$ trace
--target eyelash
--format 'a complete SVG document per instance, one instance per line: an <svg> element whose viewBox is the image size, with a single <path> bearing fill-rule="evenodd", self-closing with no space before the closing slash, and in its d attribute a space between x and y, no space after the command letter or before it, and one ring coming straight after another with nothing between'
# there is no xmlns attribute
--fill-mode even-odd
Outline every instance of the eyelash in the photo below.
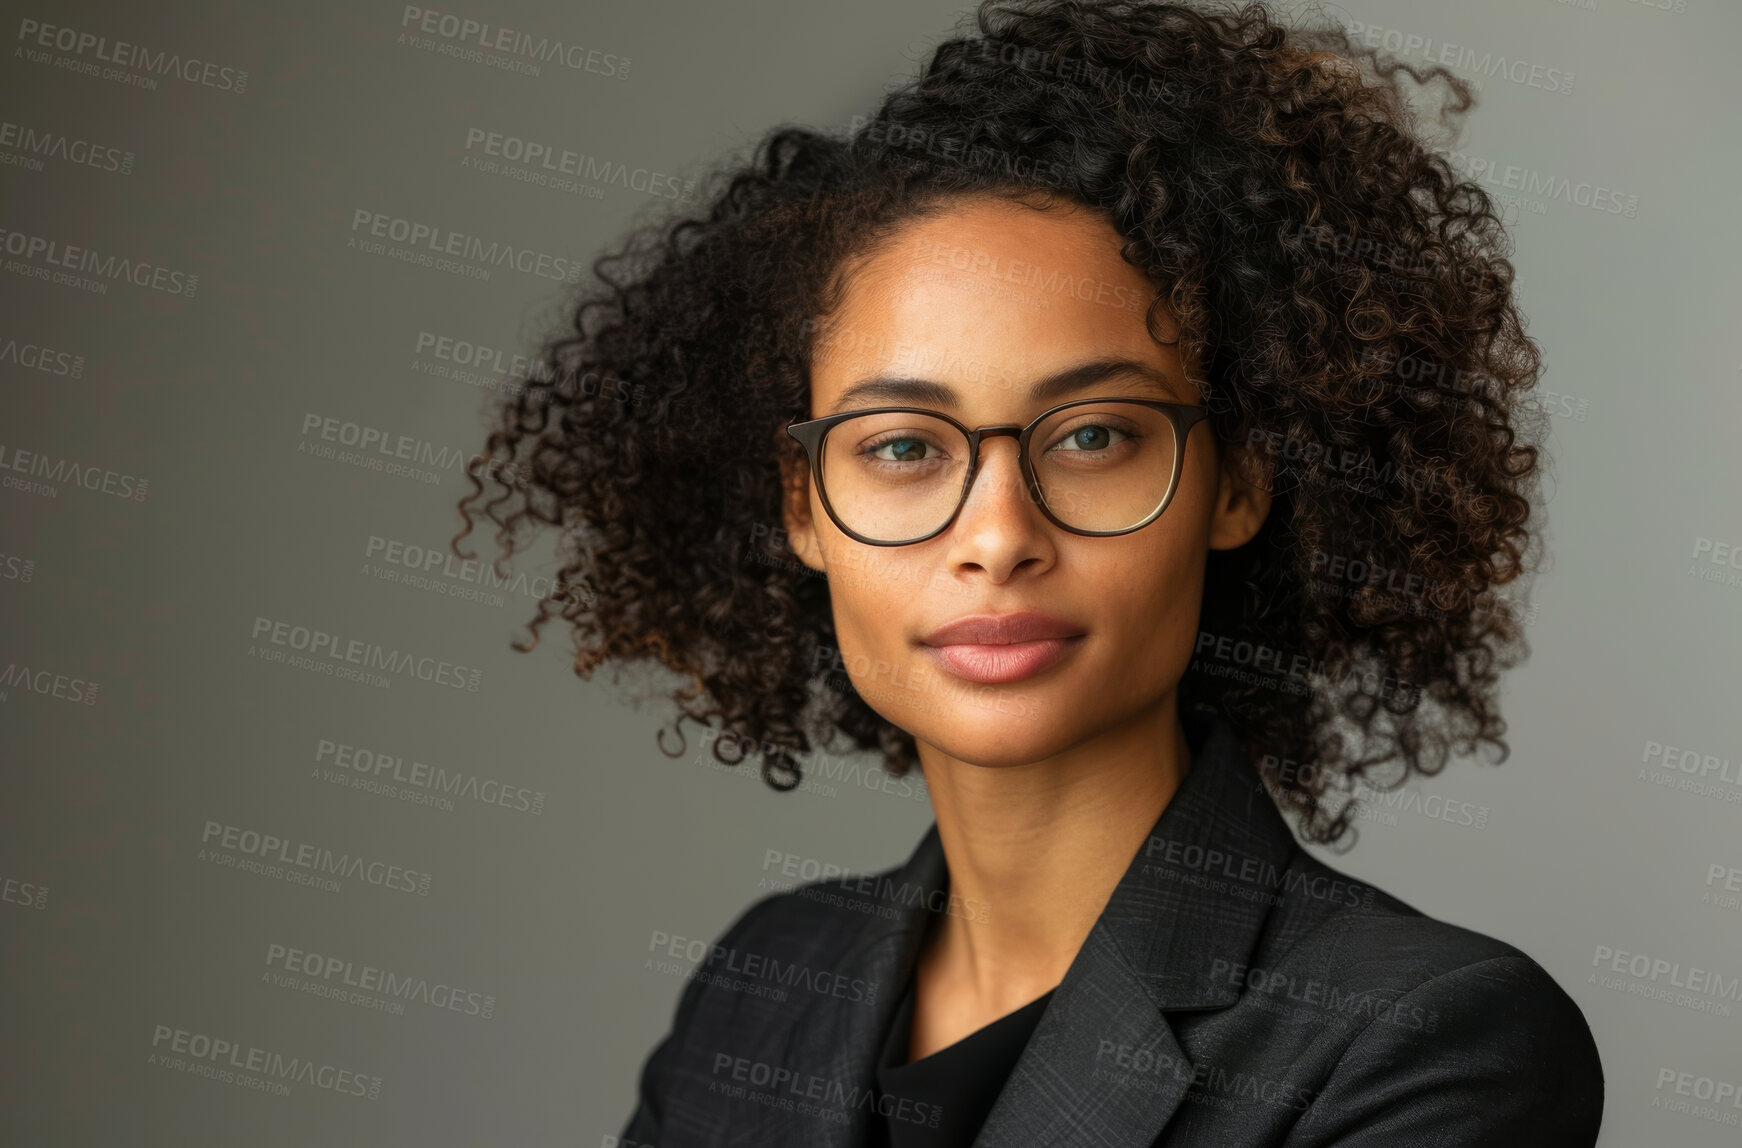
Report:
<svg viewBox="0 0 1742 1148"><path fill-rule="evenodd" d="M1122 441L1135 441L1143 437L1135 431L1101 422L1086 422L1062 432L1058 441L1062 442L1080 431L1091 428L1104 429L1123 436ZM864 455L872 455L883 447L895 442L914 441L923 443L929 447L934 446L922 437L909 433L891 432L885 436L863 447L860 453ZM875 461L895 464L895 460L877 459ZM1068 453L1096 453L1091 450L1065 452ZM1108 449L1119 444L1115 442L1109 445Z"/></svg>

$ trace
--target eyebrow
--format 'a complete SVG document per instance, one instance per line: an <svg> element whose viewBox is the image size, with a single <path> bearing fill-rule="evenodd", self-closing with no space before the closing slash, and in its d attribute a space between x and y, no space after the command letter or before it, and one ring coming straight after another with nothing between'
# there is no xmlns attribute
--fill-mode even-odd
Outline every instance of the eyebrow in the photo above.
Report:
<svg viewBox="0 0 1742 1148"><path fill-rule="evenodd" d="M1093 360L1066 368L1035 381L1029 388L1029 399L1037 403L1059 398L1114 379L1126 379L1147 383L1168 397L1173 398L1173 381L1168 375L1149 365L1136 360L1116 357ZM864 400L876 400L893 404L922 404L952 409L957 406L957 392L948 385L931 379L897 376L877 376L854 383L841 394L827 413L839 413Z"/></svg>

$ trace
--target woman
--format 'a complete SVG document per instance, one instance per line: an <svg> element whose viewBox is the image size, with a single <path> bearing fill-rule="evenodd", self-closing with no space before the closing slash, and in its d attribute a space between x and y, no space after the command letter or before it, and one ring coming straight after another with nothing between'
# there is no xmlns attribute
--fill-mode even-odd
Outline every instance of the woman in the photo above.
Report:
<svg viewBox="0 0 1742 1148"><path fill-rule="evenodd" d="M749 743L777 788L797 785L806 753L844 743L923 774L937 823L902 867L761 899L729 927L682 994L671 1034L649 1057L622 1145L1590 1145L1601 1117L1602 1069L1580 1010L1539 965L1510 945L1436 920L1307 856L1281 816L1314 842L1346 836L1356 784L1390 785L1501 739L1497 674L1523 651L1514 603L1494 590L1525 572L1536 465L1518 399L1541 371L1515 305L1504 233L1489 197L1427 146L1407 117L1398 72L1447 85L1446 118L1469 108L1465 84L1363 53L1336 30L1284 30L1261 7L1216 14L1176 3L985 3L976 34L950 40L850 138L785 127L710 188L703 216L655 225L595 268L601 280L546 350L544 375L506 405L491 448L529 465L533 479L486 504L499 544L513 554L530 519L563 527L565 592L542 604L532 634L559 611L581 639L576 671L651 656L684 677L683 714L720 731L715 754Z"/></svg>

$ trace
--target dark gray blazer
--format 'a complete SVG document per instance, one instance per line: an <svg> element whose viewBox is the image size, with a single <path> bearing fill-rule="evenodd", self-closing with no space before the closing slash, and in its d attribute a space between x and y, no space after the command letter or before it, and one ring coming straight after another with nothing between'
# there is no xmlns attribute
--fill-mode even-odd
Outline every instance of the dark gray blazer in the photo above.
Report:
<svg viewBox="0 0 1742 1148"><path fill-rule="evenodd" d="M1594 1144L1602 1114L1603 1078L1596 1046L1579 1008L1542 967L1504 942L1433 919L1301 851L1223 719L1203 727L1189 773L1130 865L1054 995L975 1142L975 1148L1067 1145L1238 1148L1261 1146L1572 1148ZM862 1148L879 1120L874 1061L903 992L931 911L992 916L998 907L950 903L947 870L934 824L905 864L877 875L817 882L752 904L725 932L682 993L671 1034L648 1057L622 1145ZM885 1097L895 1119L928 1124L939 1115L903 1098Z"/></svg>

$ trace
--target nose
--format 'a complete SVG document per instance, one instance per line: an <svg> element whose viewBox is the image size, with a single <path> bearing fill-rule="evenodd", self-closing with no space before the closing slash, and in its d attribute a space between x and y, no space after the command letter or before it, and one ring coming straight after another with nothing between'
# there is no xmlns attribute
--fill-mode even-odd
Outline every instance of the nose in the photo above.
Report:
<svg viewBox="0 0 1742 1148"><path fill-rule="evenodd" d="M994 582L1003 582L1021 565L1033 561L1045 564L1052 549L1047 523L1023 477L1016 432L983 436L979 462L967 498L949 532L948 567L957 570L976 566L990 574Z"/></svg>

